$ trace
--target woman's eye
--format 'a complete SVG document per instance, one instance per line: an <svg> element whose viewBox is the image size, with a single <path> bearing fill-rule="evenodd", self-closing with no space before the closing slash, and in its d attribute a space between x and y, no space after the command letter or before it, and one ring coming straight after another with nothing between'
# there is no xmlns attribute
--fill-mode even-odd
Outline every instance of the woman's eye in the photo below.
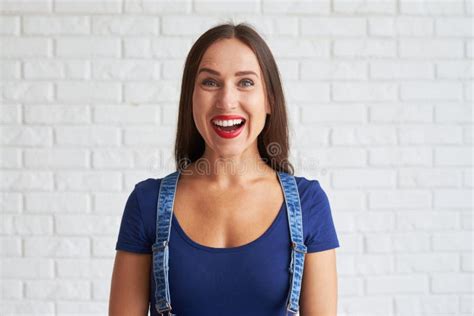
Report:
<svg viewBox="0 0 474 316"><path fill-rule="evenodd" d="M249 79L245 79L240 82L243 82L250 83L247 85L243 85L247 87L252 86L254 85L253 81Z"/></svg>
<svg viewBox="0 0 474 316"><path fill-rule="evenodd" d="M205 79L207 80L203 80L202 83L203 85L207 86L207 84L205 84L209 82L214 83L214 81L209 80Z"/></svg>

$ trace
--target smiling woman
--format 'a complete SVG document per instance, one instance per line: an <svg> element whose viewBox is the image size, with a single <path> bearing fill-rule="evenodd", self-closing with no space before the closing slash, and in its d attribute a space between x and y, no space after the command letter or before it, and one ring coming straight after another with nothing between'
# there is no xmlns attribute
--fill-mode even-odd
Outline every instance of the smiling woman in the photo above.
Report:
<svg viewBox="0 0 474 316"><path fill-rule="evenodd" d="M216 26L204 33L193 45L187 57L182 80L175 148L176 170L163 178L149 178L136 184L126 203L118 237L109 308L109 315L145 315L149 309L151 315L167 314L172 315L293 315L299 311L300 315L336 315L337 299L337 280L335 250L339 245L328 199L318 180L293 175L293 167L288 160L289 142L286 106L277 65L266 43L251 26L244 23L234 25L229 23Z"/></svg>

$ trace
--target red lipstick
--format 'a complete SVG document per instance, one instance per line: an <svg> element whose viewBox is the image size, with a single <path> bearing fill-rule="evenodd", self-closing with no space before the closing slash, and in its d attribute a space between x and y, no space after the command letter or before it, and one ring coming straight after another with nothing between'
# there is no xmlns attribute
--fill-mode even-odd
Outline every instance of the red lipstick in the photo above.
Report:
<svg viewBox="0 0 474 316"><path fill-rule="evenodd" d="M211 124L214 130L217 134L219 136L226 139L233 138L237 137L242 131L246 121L243 116L237 115L217 115L219 116L214 116L211 120ZM241 119L244 121L239 125L234 126L236 127L224 127L218 126L212 122L215 120L232 120L234 119Z"/></svg>

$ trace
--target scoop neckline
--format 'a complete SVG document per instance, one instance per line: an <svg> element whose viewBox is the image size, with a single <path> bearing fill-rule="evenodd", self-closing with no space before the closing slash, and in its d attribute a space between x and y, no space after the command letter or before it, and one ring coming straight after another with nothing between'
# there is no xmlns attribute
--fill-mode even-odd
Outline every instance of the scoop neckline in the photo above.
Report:
<svg viewBox="0 0 474 316"><path fill-rule="evenodd" d="M274 219L269 227L258 237L252 241L242 245L233 247L212 247L200 244L191 239L186 233L180 225L178 220L175 216L174 211L172 214L172 225L183 239L192 246L199 249L210 252L219 252L223 253L228 252L239 252L253 247L267 238L271 233L283 215L284 211L286 208L286 203L285 199L284 199L277 215Z"/></svg>

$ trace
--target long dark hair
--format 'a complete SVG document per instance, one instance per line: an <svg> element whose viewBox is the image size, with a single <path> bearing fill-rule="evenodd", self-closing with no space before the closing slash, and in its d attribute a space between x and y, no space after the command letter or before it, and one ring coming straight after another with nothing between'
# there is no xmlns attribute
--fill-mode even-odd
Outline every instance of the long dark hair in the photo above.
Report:
<svg viewBox="0 0 474 316"><path fill-rule="evenodd" d="M250 24L242 23L235 25L230 22L212 27L200 36L191 48L187 56L183 72L180 97L177 130L175 145L175 160L177 169L182 170L190 163L197 161L203 155L205 148L205 142L195 126L192 111L192 98L197 70L203 55L209 46L218 40L236 38L251 48L257 57L264 79L267 97L270 103L271 114L267 114L264 127L257 139L259 153L263 161L274 170L294 174L294 168L288 159L289 141L288 121L284 94L277 65L271 52L264 40Z"/></svg>

